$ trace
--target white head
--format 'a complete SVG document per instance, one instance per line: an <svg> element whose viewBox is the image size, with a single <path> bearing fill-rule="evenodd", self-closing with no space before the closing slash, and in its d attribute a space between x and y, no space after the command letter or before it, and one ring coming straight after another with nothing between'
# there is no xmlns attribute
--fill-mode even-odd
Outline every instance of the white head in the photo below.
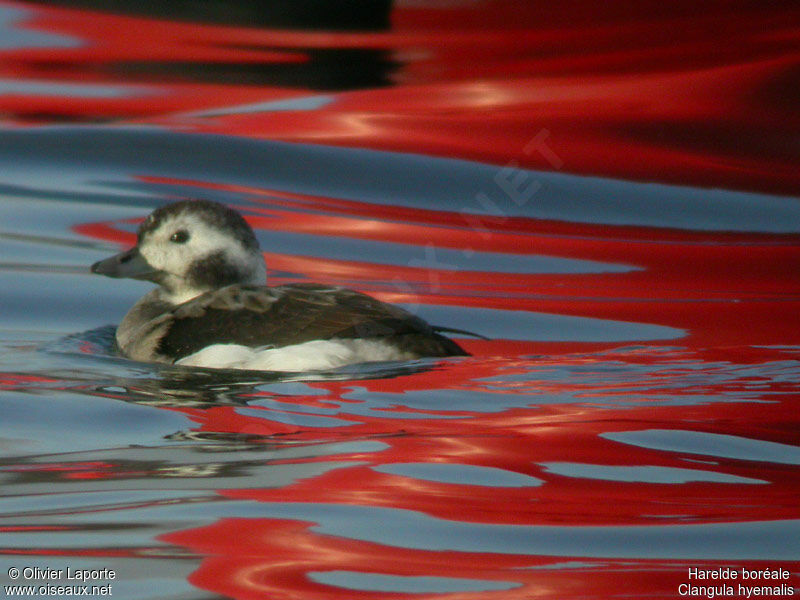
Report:
<svg viewBox="0 0 800 600"><path fill-rule="evenodd" d="M233 284L266 284L266 268L253 231L240 214L218 203L201 200L189 200L175 203L161 207L148 216L139 228L137 246L126 252L97 263L91 267L93 272L114 277L130 277L149 280L159 284L161 298L173 304L179 304L206 292Z"/></svg>

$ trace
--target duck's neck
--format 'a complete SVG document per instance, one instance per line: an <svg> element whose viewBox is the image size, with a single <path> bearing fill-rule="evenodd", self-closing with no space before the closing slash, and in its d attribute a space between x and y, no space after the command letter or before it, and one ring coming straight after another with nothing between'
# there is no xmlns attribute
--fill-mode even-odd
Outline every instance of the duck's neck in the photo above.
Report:
<svg viewBox="0 0 800 600"><path fill-rule="evenodd" d="M148 360L131 352L134 343L142 347L147 347L145 338L149 338L153 332L148 329L157 318L175 306L167 302L159 294L160 288L156 288L144 296L129 310L118 327L116 334L117 344L126 355L137 360Z"/></svg>
<svg viewBox="0 0 800 600"><path fill-rule="evenodd" d="M160 302L171 307L177 306L195 298L209 290L188 289L173 291L160 287L155 290L143 298L142 301L153 293L153 300Z"/></svg>

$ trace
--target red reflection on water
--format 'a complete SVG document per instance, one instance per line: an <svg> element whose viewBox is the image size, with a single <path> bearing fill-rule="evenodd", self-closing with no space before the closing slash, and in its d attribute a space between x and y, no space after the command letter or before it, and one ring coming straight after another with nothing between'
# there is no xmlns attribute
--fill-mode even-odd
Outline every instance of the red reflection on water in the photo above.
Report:
<svg viewBox="0 0 800 600"><path fill-rule="evenodd" d="M22 80L123 85L121 98L104 98L22 93L0 96L0 111L17 116L88 119L145 116L170 125L240 135L440 154L504 164L510 157L529 167L639 179L795 193L800 189L795 143L799 126L796 99L800 13L794 3L714 3L699 14L693 2L623 4L617 9L600 9L578 0L553 8L510 0L489 0L481 2L457 2L438 7L398 3L392 13L392 30L378 33L321 33L192 24L37 6L24 27L70 36L84 42L75 48L26 48L5 50L0 57L0 75ZM163 118L172 111L190 112L308 95L301 90L277 87L196 82L186 68L153 71L153 65L273 65L306 60L308 48L389 49L399 62L395 87L336 94L332 104L314 111L241 114L207 119ZM549 144L557 156L522 150L543 128L550 132Z"/></svg>
<svg viewBox="0 0 800 600"><path fill-rule="evenodd" d="M384 452L347 453L334 460L367 462L364 466L342 469L276 489L219 490L226 498L276 503L309 502L414 510L440 519L464 522L527 525L662 525L796 518L796 468L792 466L662 452L617 443L597 437L600 433L658 428L681 428L789 443L796 442L796 390L780 402L724 402L724 420L720 420L720 405L710 402L671 406L682 394L701 393L720 398L748 387L743 381L696 387L680 385L681 370L692 371L692 352L659 357L644 351L639 354L605 354L605 361L623 360L629 365L663 364L670 357L676 365L672 373L656 370L648 378L627 377L614 390L606 379L596 383L529 381L515 391L531 394L532 404L549 394L576 394L575 402L483 414L453 411L462 418L452 423L434 418L399 419L366 417L347 412L345 394L353 383L321 382L309 385L332 393L325 396L292 396L291 403L299 413L308 405L342 403L340 416L357 424L325 430L287 425L278 431L296 440L379 440L389 446ZM524 587L497 593L498 597L613 597L619 594L669 596L686 577L688 566L719 566L714 561L614 560L575 556L564 559L483 553L411 550L314 533L311 522L248 518L220 520L211 526L168 534L163 539L209 556L190 580L198 586L239 598L291 598L300 592L320 597L395 597L390 594L338 590L308 581L307 573L339 570L405 576L435 576L514 582ZM563 477L549 473L538 464L561 461L605 465L657 466L722 473L769 483L707 483L664 484ZM542 486L531 488L498 488L438 483L379 473L370 467L410 461L495 467L543 479ZM268 403L263 418L224 407L191 413L204 431L271 432ZM371 392L397 393L401 405L403 392L440 386L442 374L434 372L394 379L357 382ZM445 370L450 389L475 390L480 375L472 363ZM704 364L723 364L734 357L757 366L773 352L728 349L704 357ZM572 356L541 357L531 363L543 369L591 364L600 360L594 352L583 358ZM639 405L621 410L617 401L639 391L644 397ZM448 414L446 404L432 417ZM563 563L584 563L560 568Z"/></svg>
<svg viewBox="0 0 800 600"><path fill-rule="evenodd" d="M522 556L441 551L431 552L384 547L364 542L334 540L308 533L309 523L261 519L228 519L200 529L169 535L169 541L194 548L212 556L204 562L204 568L192 575L188 580L199 587L244 600L305 598L366 598L431 597L426 594L399 594L390 592L345 590L319 584L308 579L307 572L348 571L410 577L433 573L443 577L512 583L510 591L490 591L490 597L511 600L522 598L553 598L676 597L679 584L687 582L689 567L715 570L719 563L700 561L677 561L594 559L587 560L540 558ZM796 569L796 562L747 562L730 561L725 564L734 569ZM466 599L486 598L489 594L481 592L462 592L451 596Z"/></svg>

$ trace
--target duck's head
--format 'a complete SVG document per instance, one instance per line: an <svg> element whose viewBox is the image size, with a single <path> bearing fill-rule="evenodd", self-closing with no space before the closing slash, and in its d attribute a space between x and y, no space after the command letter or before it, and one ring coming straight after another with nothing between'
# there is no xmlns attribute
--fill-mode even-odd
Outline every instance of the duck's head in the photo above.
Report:
<svg viewBox="0 0 800 600"><path fill-rule="evenodd" d="M153 281L160 286L162 299L175 304L182 303L203 293L232 284L264 284L266 280L266 268L255 235L250 227L239 213L218 203L204 200L186 200L167 205L156 210L139 226L137 245L131 249L96 263L91 268L91 272L117 278L124 277Z"/></svg>

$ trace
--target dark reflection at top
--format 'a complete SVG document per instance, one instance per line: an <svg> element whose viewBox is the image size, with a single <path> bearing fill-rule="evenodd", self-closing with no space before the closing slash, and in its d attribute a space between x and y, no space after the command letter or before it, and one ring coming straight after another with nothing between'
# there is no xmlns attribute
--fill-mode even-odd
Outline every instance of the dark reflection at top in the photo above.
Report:
<svg viewBox="0 0 800 600"><path fill-rule="evenodd" d="M124 76L126 80L150 80L185 81L254 86L273 86L308 89L320 91L339 91L383 87L391 84L390 76L396 66L389 53L382 50L325 48L317 49L305 49L297 48L291 50L306 58L302 63L252 63L161 61L116 62L111 68L114 73ZM266 51L271 48L259 48Z"/></svg>
<svg viewBox="0 0 800 600"><path fill-rule="evenodd" d="M392 0L256 0L171 0L167 2L160 0L45 0L42 4L53 5L175 20L232 25L292 29L348 31L375 31L388 29L390 25L390 12Z"/></svg>
<svg viewBox="0 0 800 600"><path fill-rule="evenodd" d="M173 81L298 88L322 91L338 91L383 87L391 84L391 76L398 65L387 50L366 47L352 48L323 47L307 48L299 47L279 48L282 53L298 56L299 61L279 62L228 61L210 62L174 60L121 61L103 65L100 69L123 77L128 81ZM128 0L55 0L44 3L71 7L163 19L296 31L371 32L389 30L392 0L345 0L334 2L319 0L264 0L258 1L188 0L135 2ZM274 50L269 47L241 47L242 50Z"/></svg>

